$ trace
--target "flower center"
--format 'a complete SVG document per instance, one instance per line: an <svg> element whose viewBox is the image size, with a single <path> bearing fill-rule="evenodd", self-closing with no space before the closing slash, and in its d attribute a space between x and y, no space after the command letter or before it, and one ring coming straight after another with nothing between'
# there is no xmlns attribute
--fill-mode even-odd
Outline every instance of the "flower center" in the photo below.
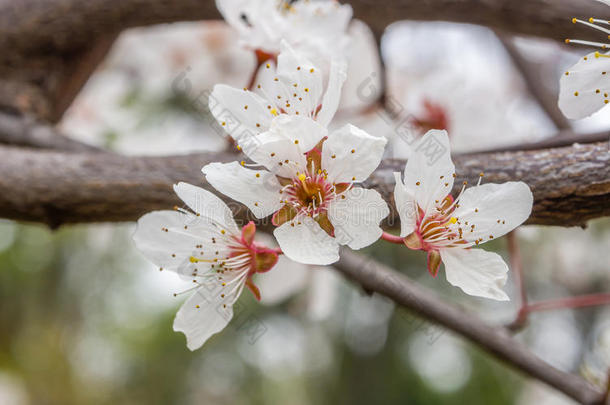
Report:
<svg viewBox="0 0 610 405"><path fill-rule="evenodd" d="M292 179L292 183L284 187L285 203L295 208L299 213L314 217L328 210L329 203L336 197L335 188L332 184L327 181L324 171L316 174L302 173L298 174L297 178Z"/></svg>
<svg viewBox="0 0 610 405"><path fill-rule="evenodd" d="M435 251L444 248L466 244L467 242L463 240L463 229L457 218L452 216L457 204L454 201L450 194L442 202L435 207L436 213L427 215L421 208L418 208L418 215L416 231L407 237L405 242L407 246L413 249L420 249L428 251Z"/></svg>
<svg viewBox="0 0 610 405"><path fill-rule="evenodd" d="M473 245L477 245L484 240L480 237L474 240L469 241L465 240L464 235L475 233L476 224L464 220L454 215L455 210L460 207L459 202L468 182L464 181L463 186L459 194L455 199L449 194L441 201L435 200L432 214L426 211L426 210L418 206L416 211L418 216L416 224L416 230L405 238L405 245L412 249L433 252L445 248L456 247L467 248ZM484 175L480 173L477 186L479 186ZM504 223L504 220L498 219L497 224ZM474 208L474 212L478 213L478 208ZM488 237L493 240L493 234ZM420 186L420 181L415 184Z"/></svg>

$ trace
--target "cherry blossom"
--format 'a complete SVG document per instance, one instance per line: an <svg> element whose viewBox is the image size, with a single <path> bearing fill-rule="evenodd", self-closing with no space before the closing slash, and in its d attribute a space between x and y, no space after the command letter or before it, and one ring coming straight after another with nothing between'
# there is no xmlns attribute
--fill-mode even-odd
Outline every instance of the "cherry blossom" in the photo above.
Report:
<svg viewBox="0 0 610 405"><path fill-rule="evenodd" d="M245 162L213 163L202 168L208 182L225 195L246 205L258 219L273 215L272 222L276 227L274 234L284 254L297 262L322 265L330 264L338 260L339 245L347 245L353 249L359 249L374 243L383 234L378 223L390 213L387 205L377 191L365 189L353 184L366 180L380 163L386 142L385 138L374 137L354 126L348 124L329 134L326 128L308 117L282 114L272 121L269 131L259 135L260 144L249 156L261 169L248 168Z"/></svg>
<svg viewBox="0 0 610 405"><path fill-rule="evenodd" d="M290 47L287 43L282 42L282 51L279 56L277 69L255 86L255 91L234 88L223 84L216 85L210 97L209 108L216 120L237 142L246 154L258 145L257 136L268 130L274 118L281 115L288 115L313 118L321 126L328 126L337 109L341 95L341 89L346 77L346 63L335 58L331 63L331 71L325 91L323 84L323 73L318 67L313 65L307 58ZM272 70L272 64L268 63L263 70Z"/></svg>
<svg viewBox="0 0 610 405"><path fill-rule="evenodd" d="M600 48L602 52L597 51L590 53L583 57L574 65L567 69L560 81L559 107L566 117L572 119L581 119L591 115L610 103L610 80L608 76L610 72L610 52L607 52L610 43L586 41L571 39L566 39L566 43L586 45ZM610 26L610 21L592 18L586 21L574 18L571 22L585 25L604 33L606 38L610 38L610 28L604 26ZM609 4L606 0L601 2Z"/></svg>
<svg viewBox="0 0 610 405"><path fill-rule="evenodd" d="M399 173L395 173L396 183L394 196L401 223L401 236L406 246L412 249L423 250L428 253L428 270L433 277L437 276L442 261L445 265L446 278L451 284L460 288L467 294L499 300L509 300L502 288L507 280L508 266L498 254L471 248L503 235L520 225L529 217L533 202L533 196L528 186L522 182L478 185L467 189L465 183L459 196L454 199L450 194L456 177L455 168L450 156L448 135L446 131L431 130L415 146L404 170L404 182Z"/></svg>
<svg viewBox="0 0 610 405"><path fill-rule="evenodd" d="M186 334L188 348L194 350L200 347L213 335L224 329L233 316L233 306L246 285L258 300L261 294L252 279L254 274L269 271L278 262L278 252L254 242L256 227L252 221L240 230L226 204L210 192L186 183L179 183L174 186L174 190L188 208L171 211L157 211L146 214L138 222L134 240L138 249L162 270L173 271L193 281L194 287L184 292L193 292L179 310L174 321L174 330Z"/></svg>
<svg viewBox="0 0 610 405"><path fill-rule="evenodd" d="M239 34L241 43L246 47L256 52L259 64L274 58L281 51L281 42L285 40L293 47L306 54L313 59L329 60L332 56L344 54L349 42L347 28L352 16L352 8L348 5L342 5L334 0L310 0L298 1L276 0L216 0L217 7L225 19Z"/></svg>

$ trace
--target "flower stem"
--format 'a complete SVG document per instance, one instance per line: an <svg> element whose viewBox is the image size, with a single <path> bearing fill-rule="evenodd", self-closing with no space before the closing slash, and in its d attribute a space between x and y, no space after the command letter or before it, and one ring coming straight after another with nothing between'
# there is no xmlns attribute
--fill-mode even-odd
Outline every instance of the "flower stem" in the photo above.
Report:
<svg viewBox="0 0 610 405"><path fill-rule="evenodd" d="M247 88L249 90L253 90L254 88L258 72L261 66L268 61L271 60L276 61L276 55L270 54L258 49L254 51L256 58L256 66L249 81Z"/></svg>
<svg viewBox="0 0 610 405"><path fill-rule="evenodd" d="M542 301L530 304L528 302L527 293L523 276L523 266L516 231L511 232L507 235L508 243L508 248L510 256L510 261L515 280L520 292L520 307L516 319L510 324L506 326L512 330L518 330L524 327L529 315L533 312L572 308L579 308L596 306L610 304L610 294L596 294Z"/></svg>
<svg viewBox="0 0 610 405"><path fill-rule="evenodd" d="M516 319L507 327L512 330L517 330L522 328L526 324L528 312L527 309L528 305L527 292L524 282L522 260L517 237L517 231L516 229L507 234L508 248L510 259L511 268L514 276L515 282L518 288L520 295L520 307Z"/></svg>
<svg viewBox="0 0 610 405"><path fill-rule="evenodd" d="M507 235L508 244L508 248L510 256L510 263L514 273L515 281L519 288L520 296L520 303L521 307L525 307L528 305L527 292L525 285L523 274L523 266L521 254L517 238L517 230L514 230Z"/></svg>
<svg viewBox="0 0 610 405"><path fill-rule="evenodd" d="M253 72L246 88L251 91L253 90L257 76L258 71L262 63L257 63L257 64Z"/></svg>
<svg viewBox="0 0 610 405"><path fill-rule="evenodd" d="M400 244L404 244L404 240L402 237L390 234L386 232L383 232L381 238L382 239L391 243Z"/></svg>
<svg viewBox="0 0 610 405"><path fill-rule="evenodd" d="M610 304L610 294L604 293L599 294L585 295L581 296L565 298L560 299L543 301L527 305L525 309L528 314L532 312L571 308L579 308L597 306Z"/></svg>

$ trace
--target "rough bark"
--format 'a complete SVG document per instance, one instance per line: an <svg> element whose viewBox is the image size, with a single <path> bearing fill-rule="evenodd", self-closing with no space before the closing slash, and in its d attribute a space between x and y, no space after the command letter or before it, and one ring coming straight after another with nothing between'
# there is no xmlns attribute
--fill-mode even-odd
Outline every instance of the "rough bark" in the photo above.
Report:
<svg viewBox="0 0 610 405"><path fill-rule="evenodd" d="M38 53L56 52L61 53L76 51L88 46L92 41L102 35L112 34L131 27L180 21L219 19L219 14L213 0L127 0L119 1L97 0L0 0L0 49L11 49L15 52ZM517 34L531 35L561 40L567 36L600 39L591 30L570 24L571 17L610 16L606 6L590 0L532 0L526 1L490 0L350 0L355 16L365 21L376 31L380 31L393 22L405 19L434 21L439 20L479 24Z"/></svg>
<svg viewBox="0 0 610 405"><path fill-rule="evenodd" d="M502 0L350 0L356 17L365 21L377 32L382 32L387 25L398 20L445 21L478 24L509 33L542 37L561 41L567 37L600 40L600 34L581 26L573 25L570 21L572 17L586 17L597 16L603 19L610 15L610 10L604 5L591 0L530 0L524 1Z"/></svg>
<svg viewBox="0 0 610 405"><path fill-rule="evenodd" d="M205 182L199 168L209 162L238 160L235 154L213 153L166 157L132 157L95 153L65 153L5 147L0 148L0 217L45 223L53 227L67 223L117 221L132 221L148 211L170 208L180 203L174 195L171 185L179 181L185 181L211 189ZM462 180L477 182L480 172L485 172L485 182L525 181L533 190L535 201L533 211L528 223L565 226L584 225L589 219L610 215L610 154L607 142L538 151L509 152L458 156L454 157L459 181L454 193L459 189ZM404 169L404 161L392 160L383 163L367 182L367 186L377 189L391 206L394 183L392 172ZM393 209L386 225L394 226L399 223ZM243 220L249 213L242 206L237 213ZM232 207L241 207L233 202Z"/></svg>
<svg viewBox="0 0 610 405"><path fill-rule="evenodd" d="M608 142L588 144L578 144L568 147L537 150L471 154L454 157L458 178L472 183L477 181L479 172L485 173L484 182L497 183L516 180L525 182L530 186L534 195L534 206L528 224L571 226L585 226L587 220L610 215L610 146ZM403 162L390 161L382 164L381 169L377 171L371 182L386 197L390 195L389 172L404 168ZM453 190L455 195L462 183L458 184Z"/></svg>
<svg viewBox="0 0 610 405"><path fill-rule="evenodd" d="M180 21L220 19L213 0L126 0L122 1L102 0L0 0L0 109L27 112L54 122L58 120L119 33L127 28ZM532 35L560 40L566 37L601 40L597 32L569 22L572 16L586 17L610 15L606 6L587 0L537 0L519 1L497 0L351 0L355 16L367 22L379 37L385 28L393 22L404 19L433 21L442 20L486 25L496 30L525 35Z"/></svg>

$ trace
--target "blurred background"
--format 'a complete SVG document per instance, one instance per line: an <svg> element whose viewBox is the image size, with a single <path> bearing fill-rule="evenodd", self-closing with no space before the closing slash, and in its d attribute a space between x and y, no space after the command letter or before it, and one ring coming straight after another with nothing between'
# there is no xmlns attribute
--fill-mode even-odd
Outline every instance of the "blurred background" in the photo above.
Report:
<svg viewBox="0 0 610 405"><path fill-rule="evenodd" d="M514 372L459 337L397 308L383 297L368 295L328 268L309 267L282 261L274 270L259 277L264 299L259 304L248 294L242 295L243 313L260 321L264 329L253 337L236 320L197 351L187 351L184 336L171 330L174 314L186 296L172 296L187 287L175 274L160 272L136 251L131 240L134 224L67 226L53 232L42 226L0 221L0 404L318 404L572 404L565 397ZM448 127L455 152L464 152L544 139L557 130L538 105L501 41L486 28L455 24L400 22L389 27L380 42L387 83L385 96L394 108L392 116L357 96L359 85L380 69L376 42L364 24L356 22L353 28L355 55L360 70L346 90L337 122L350 121L376 135L390 137L389 157L408 157L409 149L394 132L395 125L405 116L422 127ZM129 154L175 154L231 148L227 139L213 124L201 95L220 82L243 88L256 64L253 55L240 47L232 30L222 22L165 25L125 31L60 123L62 131L79 140ZM610 290L610 219L592 221L586 230L527 226L519 230L527 287L532 301ZM581 374L594 383L603 386L610 363L610 307L535 313L519 336L534 352L560 369ZM424 254L378 242L365 252L497 325L514 320L519 298L511 276L507 285L511 303L497 303L467 296L448 284L442 274L436 281L427 274ZM519 39L513 43L540 72L545 86L555 93L559 75L584 52L547 41ZM610 113L604 111L572 125L581 130L609 129ZM505 238L487 245L508 259Z"/></svg>

